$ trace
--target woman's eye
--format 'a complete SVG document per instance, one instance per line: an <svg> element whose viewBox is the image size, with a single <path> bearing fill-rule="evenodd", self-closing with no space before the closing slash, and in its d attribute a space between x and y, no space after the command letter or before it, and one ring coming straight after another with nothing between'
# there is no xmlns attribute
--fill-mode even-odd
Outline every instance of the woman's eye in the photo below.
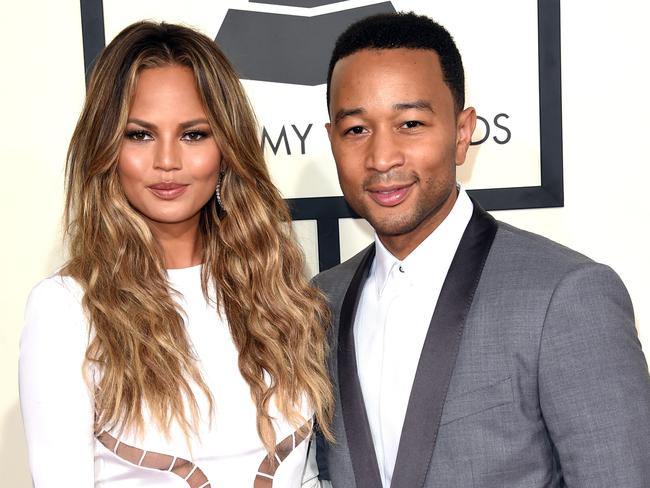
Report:
<svg viewBox="0 0 650 488"><path fill-rule="evenodd" d="M189 131L183 134L182 139L182 140L193 141L198 141L204 138L208 135L206 131L201 131L195 130L197 131Z"/></svg>
<svg viewBox="0 0 650 488"><path fill-rule="evenodd" d="M142 141L151 140L152 138L150 134L145 131L140 130L137 130L133 131L129 131L126 133L126 137L131 140L136 141Z"/></svg>

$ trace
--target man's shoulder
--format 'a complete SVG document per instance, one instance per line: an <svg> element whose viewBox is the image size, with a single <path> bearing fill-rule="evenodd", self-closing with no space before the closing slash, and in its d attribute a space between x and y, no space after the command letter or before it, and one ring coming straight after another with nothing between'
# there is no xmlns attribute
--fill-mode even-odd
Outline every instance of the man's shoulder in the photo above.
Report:
<svg viewBox="0 0 650 488"><path fill-rule="evenodd" d="M599 263L576 251L542 236L499 222L499 228L486 265L490 286L505 290L532 290L540 297L545 296L540 290L567 293L573 293L585 296L594 295L616 297L617 302L630 307L628 293L618 274L609 266ZM573 300L576 304L579 300L574 296Z"/></svg>
<svg viewBox="0 0 650 488"><path fill-rule="evenodd" d="M493 254L497 254L501 257L508 260L533 260L544 265L559 268L572 268L588 264L595 264L593 260L577 251L565 246L546 237L513 226L498 220L498 228L493 247Z"/></svg>
<svg viewBox="0 0 650 488"><path fill-rule="evenodd" d="M540 290L564 290L569 283L583 283L579 286L587 295L585 283L598 284L597 288L603 293L613 293L622 297L627 296L627 292L620 278L614 270L605 264L601 264L574 250L540 235L536 234L499 222L499 227L484 270L484 276L489 286L505 290L517 291L528 290L533 291L539 296L545 296Z"/></svg>

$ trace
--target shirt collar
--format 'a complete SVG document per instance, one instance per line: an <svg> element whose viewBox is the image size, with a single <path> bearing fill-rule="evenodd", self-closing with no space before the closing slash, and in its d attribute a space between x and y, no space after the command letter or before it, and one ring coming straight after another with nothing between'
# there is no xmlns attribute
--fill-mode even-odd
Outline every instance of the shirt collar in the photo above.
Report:
<svg viewBox="0 0 650 488"><path fill-rule="evenodd" d="M388 251L375 232L375 245L376 251L371 270L371 274L374 278L376 286L376 290L378 297L382 294L391 271L394 266L400 263L398 259Z"/></svg>
<svg viewBox="0 0 650 488"><path fill-rule="evenodd" d="M413 285L427 284L430 280L433 273L443 265L445 276L473 211L473 205L464 189L459 187L459 193L452 209L448 215L439 226L402 261L398 259L388 251L375 232L375 245L376 251L371 270L377 288L376 293L380 296L394 267L399 267L403 270L408 281ZM437 259L432 259L433 255Z"/></svg>

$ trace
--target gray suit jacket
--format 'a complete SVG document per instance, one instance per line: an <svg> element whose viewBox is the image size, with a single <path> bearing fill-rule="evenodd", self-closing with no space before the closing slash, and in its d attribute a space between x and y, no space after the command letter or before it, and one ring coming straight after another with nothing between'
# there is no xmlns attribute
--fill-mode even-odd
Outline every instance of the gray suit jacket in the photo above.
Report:
<svg viewBox="0 0 650 488"><path fill-rule="evenodd" d="M622 282L612 270L547 239L497 222L477 205L450 267L429 328L419 360L400 441L391 488L440 487L444 488L537 487L633 488L650 487L650 377L636 332L631 302ZM379 473L357 373L352 329L357 301L374 255L373 245L348 261L317 276L314 281L328 296L332 313L330 370L335 390L334 444L319 443L318 462L325 478L331 479L334 488L381 488Z"/></svg>

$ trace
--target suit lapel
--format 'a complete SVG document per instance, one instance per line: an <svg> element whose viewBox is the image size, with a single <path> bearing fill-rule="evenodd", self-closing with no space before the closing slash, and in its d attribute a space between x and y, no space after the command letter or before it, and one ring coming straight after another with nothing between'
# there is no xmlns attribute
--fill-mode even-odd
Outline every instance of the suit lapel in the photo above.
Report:
<svg viewBox="0 0 650 488"><path fill-rule="evenodd" d="M361 389L358 377L353 329L357 305L363 285L368 275L375 253L375 249L372 245L362 260L349 286L342 304L339 321L339 330L337 363L341 408L349 450L357 488L377 488L382 486L378 465Z"/></svg>
<svg viewBox="0 0 650 488"><path fill-rule="evenodd" d="M437 302L423 346L413 384L403 426L391 484L391 488L416 488L424 485L435 445L444 403L458 352L465 321L487 257L497 230L497 222L474 202L474 211L454 256Z"/></svg>

